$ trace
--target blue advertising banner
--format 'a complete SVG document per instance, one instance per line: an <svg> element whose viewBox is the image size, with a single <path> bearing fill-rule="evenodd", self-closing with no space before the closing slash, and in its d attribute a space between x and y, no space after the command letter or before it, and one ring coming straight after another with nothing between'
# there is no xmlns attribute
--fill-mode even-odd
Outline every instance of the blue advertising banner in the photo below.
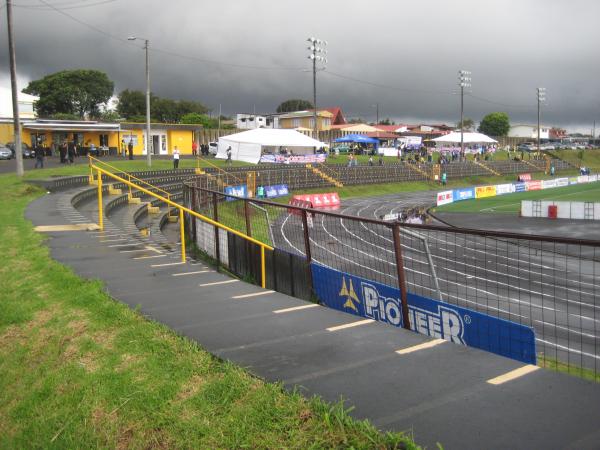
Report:
<svg viewBox="0 0 600 450"><path fill-rule="evenodd" d="M284 184L282 185L265 186L265 196L268 198L274 198L288 195L289 193L288 186Z"/></svg>
<svg viewBox="0 0 600 450"><path fill-rule="evenodd" d="M433 337L445 339L455 343L481 349L530 364L536 364L535 337L533 329L520 324L493 317L461 307L409 293L408 297L410 326L413 331ZM320 301L328 307L359 316L387 323L397 327L403 327L399 289L331 269L311 262L311 268L315 292Z"/></svg>
<svg viewBox="0 0 600 450"><path fill-rule="evenodd" d="M462 189L457 189L453 191L453 200L454 202L459 201L473 199L475 198L475 189L473 188L460 188Z"/></svg>
<svg viewBox="0 0 600 450"><path fill-rule="evenodd" d="M225 194L229 195L233 195L233 196L246 198L247 196L247 189L246 185L241 185L237 186L229 186L225 187L224 192ZM226 197L226 201L232 201L236 200L236 198L230 197Z"/></svg>
<svg viewBox="0 0 600 450"><path fill-rule="evenodd" d="M526 183L520 182L514 184L515 188L515 192L523 192L527 191L527 187Z"/></svg>

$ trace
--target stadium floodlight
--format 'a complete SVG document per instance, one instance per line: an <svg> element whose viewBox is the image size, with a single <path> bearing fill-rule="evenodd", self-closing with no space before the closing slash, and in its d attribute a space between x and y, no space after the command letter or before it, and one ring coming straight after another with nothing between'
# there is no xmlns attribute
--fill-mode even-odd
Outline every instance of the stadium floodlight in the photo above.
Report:
<svg viewBox="0 0 600 450"><path fill-rule="evenodd" d="M327 46L327 41L314 37L310 37L306 40L312 44L308 48L309 52L308 59L313 61L313 109L314 107L313 116L313 137L318 140L317 110L317 100L316 81L317 63L320 63L320 68L322 71L327 63L327 50L323 47Z"/></svg>
<svg viewBox="0 0 600 450"><path fill-rule="evenodd" d="M461 158L465 157L464 156L464 94L464 88L470 88L472 79L470 76L472 72L465 70L459 70L458 75L458 84L460 88L461 100L461 115L460 122L461 144Z"/></svg>
<svg viewBox="0 0 600 450"><path fill-rule="evenodd" d="M540 145L541 113L541 104L546 101L546 89L543 87L538 87L537 90L537 151L540 152Z"/></svg>

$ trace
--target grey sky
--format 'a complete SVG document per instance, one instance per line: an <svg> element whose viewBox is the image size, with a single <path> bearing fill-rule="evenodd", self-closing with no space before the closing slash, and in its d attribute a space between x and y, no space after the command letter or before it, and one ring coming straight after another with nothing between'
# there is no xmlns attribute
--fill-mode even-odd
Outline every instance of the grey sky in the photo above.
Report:
<svg viewBox="0 0 600 450"><path fill-rule="evenodd" d="M285 98L312 98L312 80L306 38L312 35L329 41L327 71L318 73L318 106L341 106L348 115L375 120L375 103L380 103L380 116L402 121L445 121L454 124L458 119L457 70L472 70L472 96L465 97L465 116L477 120L490 111L508 111L513 123L534 123L536 119L536 86L546 87L548 100L544 110L544 123L589 130L594 119L600 120L600 64L598 55L600 2L596 0L423 0L416 2L381 0L362 1L270 0L236 1L156 0L14 0L18 70L22 86L29 80L66 68L96 68L106 71L115 82L117 92L125 88L144 89L144 55L138 44L120 41L86 27L44 5L49 3L78 19L123 39L132 34L149 38L151 47L186 56L178 57L155 50L151 52L152 91L161 96L199 100L216 110L220 102L225 113L256 111L271 112ZM0 46L3 84L7 86L8 64L5 24L5 9L0 10ZM88 3L92 7L68 9ZM356 82L333 74L368 82Z"/></svg>

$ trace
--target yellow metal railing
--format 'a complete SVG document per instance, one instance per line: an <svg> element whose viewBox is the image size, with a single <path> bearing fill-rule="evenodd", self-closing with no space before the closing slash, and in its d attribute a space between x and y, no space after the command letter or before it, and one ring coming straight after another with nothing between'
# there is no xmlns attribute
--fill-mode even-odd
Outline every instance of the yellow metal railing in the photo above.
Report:
<svg viewBox="0 0 600 450"><path fill-rule="evenodd" d="M100 230L104 229L103 225L102 200L102 174L106 176L156 198L170 206L179 210L180 232L182 262L186 262L186 257L183 214L187 213L207 223L227 231L261 247L261 287L266 288L266 264L265 249L273 251L274 248L247 235L213 220L171 200L134 183L122 177L95 165L90 161L90 169L93 177L93 171L95 171L98 179L98 198L99 224Z"/></svg>
<svg viewBox="0 0 600 450"><path fill-rule="evenodd" d="M139 178L134 176L129 173L110 164L88 155L89 160L90 172L90 183L94 182L94 177L92 168L95 164L93 163L100 164L125 175L131 183L132 179L152 189L154 189L164 194L169 201L170 199L170 193L167 191L158 187ZM128 192L129 198L132 198L132 189L131 184L128 187ZM171 205L167 204L168 215L170 216L170 206ZM100 184L101 180L98 181Z"/></svg>

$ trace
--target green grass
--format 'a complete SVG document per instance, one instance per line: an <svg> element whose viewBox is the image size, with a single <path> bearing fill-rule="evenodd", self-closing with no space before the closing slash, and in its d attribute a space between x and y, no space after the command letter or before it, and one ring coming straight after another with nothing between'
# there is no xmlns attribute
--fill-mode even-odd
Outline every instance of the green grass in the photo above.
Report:
<svg viewBox="0 0 600 450"><path fill-rule="evenodd" d="M550 152L552 154L572 164L577 167L583 166L591 168L595 172L600 171L600 149L592 149L590 150L558 150Z"/></svg>
<svg viewBox="0 0 600 450"><path fill-rule="evenodd" d="M548 358L541 354L538 358L538 364L539 366L550 370L575 376L583 379L600 383L600 374L593 370L576 366L570 363L569 364L558 361L554 358Z"/></svg>
<svg viewBox="0 0 600 450"><path fill-rule="evenodd" d="M307 399L296 393L288 393L279 385L266 383L233 365L216 359L192 342L177 335L164 326L148 321L135 311L109 297L100 282L82 280L67 268L52 260L40 234L35 233L23 214L26 204L44 193L10 175L0 176L0 195L2 202L0 213L0 253L4 257L0 269L0 448L156 448L399 448L403 442L408 448L416 448L412 442L399 434L380 434L368 423L351 419L341 405L329 405L317 399Z"/></svg>
<svg viewBox="0 0 600 450"><path fill-rule="evenodd" d="M600 183L589 183L545 190L533 191L509 194L495 197L476 199L463 201L437 207L435 211L442 212L486 213L519 213L522 200L538 200L571 201L600 202Z"/></svg>

